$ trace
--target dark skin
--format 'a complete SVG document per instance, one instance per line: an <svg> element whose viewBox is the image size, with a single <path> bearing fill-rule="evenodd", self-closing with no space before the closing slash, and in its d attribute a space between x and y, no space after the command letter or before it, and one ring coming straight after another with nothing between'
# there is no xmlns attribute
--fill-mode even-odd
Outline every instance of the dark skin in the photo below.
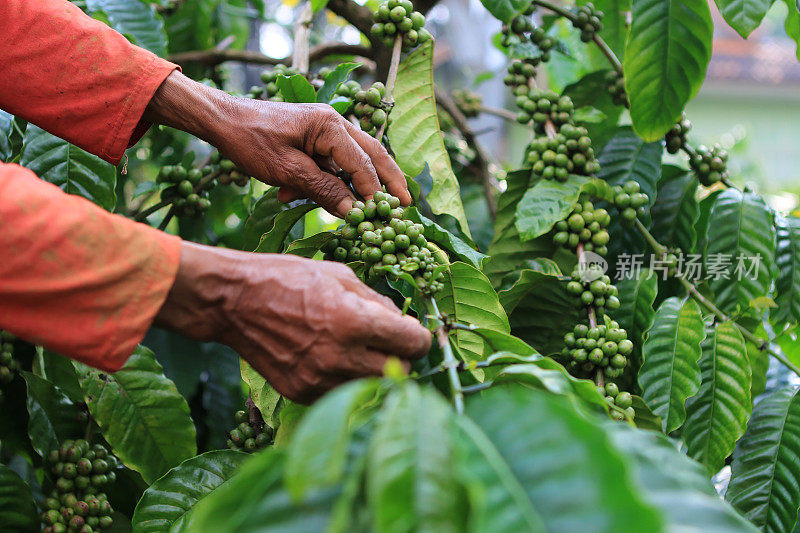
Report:
<svg viewBox="0 0 800 533"><path fill-rule="evenodd" d="M230 346L287 398L308 404L331 388L350 379L380 374L389 357L398 357L408 369L411 360L422 357L430 348L431 334L412 317L402 315L391 300L369 289L344 265L273 254L254 254L183 242L177 279L156 319L156 324L198 340L219 342ZM144 115L147 120L184 130L210 143L257 179L280 188L279 199L310 198L332 213L343 217L355 198L345 184L330 172L340 168L352 175L354 189L365 198L371 198L383 185L406 206L412 201L402 172L378 141L358 129L325 104L288 104L236 98L193 81L174 71L155 93Z"/></svg>

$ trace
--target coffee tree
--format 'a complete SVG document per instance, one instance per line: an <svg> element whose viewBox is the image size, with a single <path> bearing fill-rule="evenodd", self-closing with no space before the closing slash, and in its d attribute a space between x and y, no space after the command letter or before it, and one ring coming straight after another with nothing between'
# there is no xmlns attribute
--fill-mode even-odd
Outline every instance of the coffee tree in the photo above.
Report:
<svg viewBox="0 0 800 533"><path fill-rule="evenodd" d="M800 508L800 404L795 387L765 392L766 370L771 359L800 376L795 341L800 312L800 222L772 210L757 192L737 186L728 173L725 149L692 145L690 119L682 111L701 86L711 53L712 21L706 2L636 0L632 6L605 0L568 5L538 0L483 0L484 7L503 24L495 42L509 59L503 78L513 110L485 108L479 95L461 87L450 94L433 82L433 40L424 16L436 2L317 0L296 7L294 56L280 59L242 51L251 27L247 18L269 15L262 1L87 1L78 4L137 43L184 65L185 73L243 97L276 101L325 103L383 142L406 175L415 203L405 209L388 192L355 201L345 220L330 224L307 200L280 205L276 190L257 183L217 151L178 132L155 127L119 170L16 117L0 114L0 159L25 165L43 178L106 208L195 241L263 253L283 253L347 263L363 280L434 331L435 345L407 376L400 365L388 364L383 377L344 384L308 408L283 399L245 363L231 369L229 353L152 331L119 372L107 374L0 332L0 523L3 531L91 532L111 528L116 531L599 531L792 531ZM502 176L465 118L492 112L526 128L530 143ZM717 2L725 21L745 37L757 27L771 4ZM552 62L566 55L581 57L587 73L557 92L545 83ZM329 41L328 11L362 33L362 45ZM246 91L234 84L227 61L245 63L258 82ZM797 39L798 8L790 1L787 29ZM710 479L722 470L729 481L719 494Z"/></svg>

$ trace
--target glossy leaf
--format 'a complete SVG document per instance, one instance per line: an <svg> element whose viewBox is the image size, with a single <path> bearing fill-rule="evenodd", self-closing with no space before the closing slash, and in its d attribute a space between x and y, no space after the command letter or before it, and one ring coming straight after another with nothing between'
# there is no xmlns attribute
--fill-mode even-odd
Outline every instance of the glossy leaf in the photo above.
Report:
<svg viewBox="0 0 800 533"><path fill-rule="evenodd" d="M72 402L83 402L83 394L79 384L75 369L71 360L48 350L44 349L35 356L33 370L35 374L57 385Z"/></svg>
<svg viewBox="0 0 800 533"><path fill-rule="evenodd" d="M263 234L255 250L254 251L258 253L279 253L283 251L284 243L292 228L309 212L318 207L313 204L303 204L280 212L274 219L273 224L267 232Z"/></svg>
<svg viewBox="0 0 800 533"><path fill-rule="evenodd" d="M291 242L286 248L285 253L308 258L313 258L327 242L334 238L334 232L325 231Z"/></svg>
<svg viewBox="0 0 800 533"><path fill-rule="evenodd" d="M659 242L668 246L679 247L684 254L693 253L697 239L695 227L700 214L699 205L695 197L698 185L697 179L694 175L676 167L664 167L665 174L659 182L655 201L650 210L652 221L650 231Z"/></svg>
<svg viewBox="0 0 800 533"><path fill-rule="evenodd" d="M291 76L280 75L276 83L282 96L286 102L297 103L312 103L316 102L316 92L308 80L302 74L295 74Z"/></svg>
<svg viewBox="0 0 800 533"><path fill-rule="evenodd" d="M676 532L699 531L706 533L756 533L757 529L743 518L729 505L719 497L703 468L680 452L670 439L656 433L637 430L623 424L609 423L608 427L614 446L626 457L633 478L640 490L643 499L658 509L664 521L664 531Z"/></svg>
<svg viewBox="0 0 800 533"><path fill-rule="evenodd" d="M145 481L151 483L170 469L196 454L195 430L186 401L180 394L172 381L164 376L162 367L156 360L152 352L139 345L120 370L112 374L81 365L78 368L80 382L90 413L115 453L125 465L141 474Z"/></svg>
<svg viewBox="0 0 800 533"><path fill-rule="evenodd" d="M104 14L110 24L115 30L129 38L137 45L163 57L167 56L167 40L162 19L157 15L149 4L140 0L86 0L86 6L89 12L93 14L100 12Z"/></svg>
<svg viewBox="0 0 800 533"><path fill-rule="evenodd" d="M248 250L252 250L256 248L262 236L266 233L273 227L275 218L281 211L285 210L285 204L277 200L278 187L270 187L261 197L256 200L248 217L245 222L244 229L244 249Z"/></svg>
<svg viewBox="0 0 800 533"><path fill-rule="evenodd" d="M788 322L800 323L800 219L792 217L793 218L782 219L778 226L777 237L776 262L779 272L775 290L775 301L779 308L770 311L770 319L777 324L784 324Z"/></svg>
<svg viewBox="0 0 800 533"><path fill-rule="evenodd" d="M314 408L304 416L294 433L293 444L288 451L285 469L287 490L297 499L302 498L307 491L314 487L331 486L341 481L346 469L348 448L352 434L351 418L354 412L374 396L379 386L379 380L360 380L337 388L317 403Z"/></svg>
<svg viewBox="0 0 800 533"><path fill-rule="evenodd" d="M610 199L611 195L610 188L602 180L587 178L580 176L570 175L564 183L554 180L539 180L525 192L516 209L516 226L522 240L529 240L540 236L550 231L556 222L565 218L577 202L580 193L585 192L604 199Z"/></svg>
<svg viewBox="0 0 800 533"><path fill-rule="evenodd" d="M716 0L716 4L725 21L744 38L747 38L759 25L773 4L775 0Z"/></svg>
<svg viewBox="0 0 800 533"><path fill-rule="evenodd" d="M452 168L441 134L435 103L433 84L433 41L420 46L401 63L394 91L395 104L392 111L392 123L388 130L388 136L398 164L407 176L418 176L428 164L433 181L433 188L425 198L435 214L449 214L457 219L463 232L469 236L466 218L460 195L460 187Z"/></svg>
<svg viewBox="0 0 800 533"><path fill-rule="evenodd" d="M733 451L735 443L743 434L750 414L752 403L750 394L751 382L751 371L742 334L732 322L724 322L717 325L713 333L704 341L700 364L702 380L700 388L695 396L687 401L686 408L687 415L682 435L688 449L688 455L705 465L712 474L722 469L726 459Z"/></svg>
<svg viewBox="0 0 800 533"><path fill-rule="evenodd" d="M39 530L40 526L35 503L29 486L12 470L4 464L0 464L0 524L6 533L28 533Z"/></svg>
<svg viewBox="0 0 800 533"><path fill-rule="evenodd" d="M240 371L242 379L247 385L249 389L249 397L258 409L265 423L275 429L278 425L277 417L279 409L282 405L281 401L282 397L264 378L245 361L242 359L240 362Z"/></svg>
<svg viewBox="0 0 800 533"><path fill-rule="evenodd" d="M250 457L248 454L231 450L219 450L205 453L189 459L172 469L154 483L145 491L137 505L131 521L134 533L144 533L193 531L192 521L193 511L197 504L229 481L240 465Z"/></svg>
<svg viewBox="0 0 800 533"><path fill-rule="evenodd" d="M785 30L788 36L796 42L796 55L799 60L800 58L800 7L797 2L797 0L783 0L787 7L787 15L785 21Z"/></svg>
<svg viewBox="0 0 800 533"><path fill-rule="evenodd" d="M488 279L481 271L465 263L457 262L451 264L449 273L445 274L444 288L435 297L440 311L448 315L459 322L497 331L503 333L508 333L510 329L507 315ZM483 360L488 351L484 340L474 332L462 330L456 330L454 338L460 353L469 361Z"/></svg>
<svg viewBox="0 0 800 533"><path fill-rule="evenodd" d="M686 103L696 95L704 79L707 66L711 56L713 25L707 2L687 0L636 0L632 7L632 24L626 45L624 65L626 89L630 102L630 114L634 130L646 141L655 141L662 137L679 118Z"/></svg>
<svg viewBox="0 0 800 533"><path fill-rule="evenodd" d="M488 11L496 18L502 22L510 22L512 18L526 9L530 4L524 0L481 0L481 2Z"/></svg>
<svg viewBox="0 0 800 533"><path fill-rule="evenodd" d="M633 360L635 369L641 365L641 351L645 332L651 327L655 313L653 306L658 290L657 277L646 269L641 271L638 277L625 279L617 282L618 296L621 306L610 314L627 333L627 338L632 341L634 345Z"/></svg>
<svg viewBox="0 0 800 533"><path fill-rule="evenodd" d="M650 206L656 199L656 186L661 175L661 167L662 147L660 142L645 142L629 127L618 128L616 135L607 143L598 157L600 165L600 171L598 177L606 181L613 186L618 185L622 186L627 182L633 180L640 184L642 193L648 194Z"/></svg>
<svg viewBox="0 0 800 533"><path fill-rule="evenodd" d="M441 248L446 251L451 258L451 261L459 260L469 264L480 269L484 261L488 256L478 251L466 242L443 227L420 213L416 207L410 207L406 209L405 217L409 219L422 224L424 228L423 233L428 240L435 243Z"/></svg>
<svg viewBox="0 0 800 533"><path fill-rule="evenodd" d="M378 417L367 453L366 486L367 501L374 521L372 529L378 532L411 532L426 529L433 531L464 531L464 491L460 488L456 477L453 451L454 445L453 414L440 394L430 389L424 390L411 383L390 392Z"/></svg>
<svg viewBox="0 0 800 533"><path fill-rule="evenodd" d="M642 398L655 414L662 418L664 432L669 433L682 425L686 416L684 405L687 399L696 393L700 384L701 375L698 363L701 353L701 344L705 337L705 330L699 306L692 300L682 300L673 296L662 303L655 314L652 327L648 330L642 350L644 360L638 375L638 381L643 391Z"/></svg>
<svg viewBox="0 0 800 533"><path fill-rule="evenodd" d="M486 390L482 395L468 398L466 413L481 428L502 457L541 517L548 532L574 532L586 530L587 524L592 524L592 533L630 531L660 531L660 521L653 509L642 501L635 488L630 484L623 458L611 445L606 436L594 423L576 413L566 399L540 391L509 386Z"/></svg>
<svg viewBox="0 0 800 533"><path fill-rule="evenodd" d="M29 125L25 133L23 150L20 164L30 169L41 178L58 186L67 193L79 195L95 203L108 210L112 210L116 202L115 190L116 180L116 171L114 167L97 157L33 125Z"/></svg>
<svg viewBox="0 0 800 533"><path fill-rule="evenodd" d="M331 100L341 83L345 82L352 70L360 66L360 63L350 62L346 62L338 65L325 77L323 85L316 94L316 101L320 103L327 103Z"/></svg>
<svg viewBox="0 0 800 533"><path fill-rule="evenodd" d="M513 285L497 294L509 317L513 333L529 344L541 353L547 355L560 351L563 346L563 336L578 321L578 313L569 294L566 292L565 285L558 277L531 270L522 270Z"/></svg>
<svg viewBox="0 0 800 533"><path fill-rule="evenodd" d="M800 475L800 400L797 389L779 389L763 399L756 405L745 434L739 442L734 453L731 469L731 478L726 495L727 500L762 531L773 533L781 533L793 530L800 505L800 485L796 482Z"/></svg>
<svg viewBox="0 0 800 533"><path fill-rule="evenodd" d="M79 438L84 435L88 419L81 411L55 384L29 372L22 373L27 385L27 405L29 414L28 431L32 446L42 458L46 458L49 451L58 448L62 440Z"/></svg>
<svg viewBox="0 0 800 533"><path fill-rule="evenodd" d="M768 294L772 280L775 250L775 234L773 214L759 196L749 192L743 193L730 187L717 197L710 213L706 262L706 269L711 277L709 284L714 293L717 306L725 312L731 313L739 306L745 310L752 300Z"/></svg>

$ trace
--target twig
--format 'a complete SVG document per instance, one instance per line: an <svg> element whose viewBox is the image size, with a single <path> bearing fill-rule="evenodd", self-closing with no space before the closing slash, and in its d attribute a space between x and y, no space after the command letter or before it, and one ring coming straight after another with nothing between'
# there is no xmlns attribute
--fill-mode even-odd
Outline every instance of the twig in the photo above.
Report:
<svg viewBox="0 0 800 533"><path fill-rule="evenodd" d="M517 122L516 115L511 111L505 109L481 105L479 111L482 113L491 114L512 122Z"/></svg>
<svg viewBox="0 0 800 533"><path fill-rule="evenodd" d="M394 42L387 80L385 86L384 102L387 103L390 113L394 102L393 93L396 82L399 66L402 48L402 34L398 32ZM381 142L388 120L388 113L387 117L383 124L379 127L375 137Z"/></svg>
<svg viewBox="0 0 800 533"><path fill-rule="evenodd" d="M498 189L494 179L489 169L490 161L486 153L478 142L464 115L449 95L442 91L435 91L436 102L452 117L456 127L461 133L465 141L473 150L475 154L475 159L474 164L477 169L483 185L484 193L490 215L493 220L496 218L497 207L495 195Z"/></svg>
<svg viewBox="0 0 800 533"><path fill-rule="evenodd" d="M289 66L292 62L292 56L281 58L276 58L248 50L213 50L200 50L177 53L168 57L169 61L179 64L194 63L199 63L209 66L213 66L227 61L231 61L267 65L285 64ZM370 48L360 45L355 45L338 42L332 42L311 47L309 51L309 62L313 63L332 55L352 55L372 59L374 54Z"/></svg>
<svg viewBox="0 0 800 533"><path fill-rule="evenodd" d="M464 410L464 404L463 393L458 371L459 362L454 356L448 333L444 323L435 329L436 340L443 353L443 364L447 369L452 389L454 405L457 413L461 414ZM428 301L430 307L435 316L441 321L443 318L433 297L430 297Z"/></svg>
<svg viewBox="0 0 800 533"><path fill-rule="evenodd" d="M314 12L310 0L304 6L294 26L294 53L292 59L292 67L296 69L302 74L307 74L309 70L310 60L309 56L310 36L310 30Z"/></svg>
<svg viewBox="0 0 800 533"><path fill-rule="evenodd" d="M465 395L479 392L487 389L494 385L494 383L491 379L483 382L472 385L466 386L462 388L462 391Z"/></svg>

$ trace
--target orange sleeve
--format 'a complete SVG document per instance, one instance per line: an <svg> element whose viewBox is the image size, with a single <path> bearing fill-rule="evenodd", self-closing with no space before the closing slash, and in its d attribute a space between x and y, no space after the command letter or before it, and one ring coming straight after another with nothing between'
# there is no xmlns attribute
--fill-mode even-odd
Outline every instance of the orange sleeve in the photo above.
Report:
<svg viewBox="0 0 800 533"><path fill-rule="evenodd" d="M151 125L141 120L144 110L158 87L177 66L143 49L130 44L123 36L104 24L86 15L76 6L65 0L1 0L0 5L0 107L114 164L118 164L126 148L138 141Z"/></svg>
<svg viewBox="0 0 800 533"><path fill-rule="evenodd" d="M24 339L107 371L115 371L122 365L146 332L169 292L177 272L180 256L180 239L106 211L82 198L64 193L57 187L41 180L28 170L16 165L0 164L0 327Z"/></svg>

